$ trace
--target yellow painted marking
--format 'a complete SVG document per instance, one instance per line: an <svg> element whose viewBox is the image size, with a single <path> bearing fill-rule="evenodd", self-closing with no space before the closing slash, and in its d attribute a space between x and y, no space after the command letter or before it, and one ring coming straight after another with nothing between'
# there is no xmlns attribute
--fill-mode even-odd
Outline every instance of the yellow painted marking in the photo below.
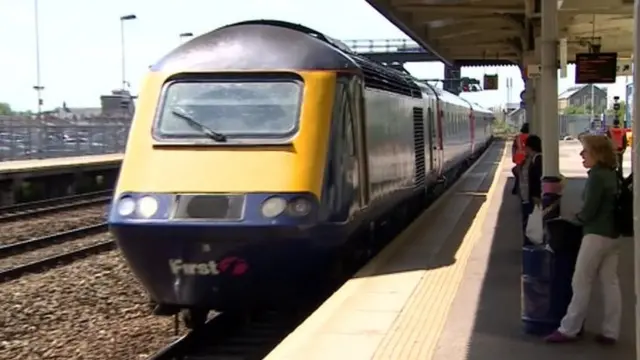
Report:
<svg viewBox="0 0 640 360"><path fill-rule="evenodd" d="M488 208L491 204L491 197L496 190L500 177L499 171L504 166L506 144L502 151L500 161L491 185L487 194L487 200L481 206L455 255L456 261L452 265L425 271L423 277L406 305L385 337L380 344L373 358L378 359L398 359L407 360L412 359L427 360L433 357L436 347L447 320L449 312L462 280L471 251L482 234L481 227L485 221Z"/></svg>
<svg viewBox="0 0 640 360"><path fill-rule="evenodd" d="M488 192L484 192L468 191L459 191L461 192L457 192L456 195L463 196L487 196L488 194Z"/></svg>

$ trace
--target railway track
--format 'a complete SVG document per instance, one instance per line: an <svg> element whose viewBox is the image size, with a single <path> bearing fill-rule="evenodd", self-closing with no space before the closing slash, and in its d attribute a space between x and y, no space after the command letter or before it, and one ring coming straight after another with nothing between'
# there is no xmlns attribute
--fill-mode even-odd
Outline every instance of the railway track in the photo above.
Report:
<svg viewBox="0 0 640 360"><path fill-rule="evenodd" d="M0 262L0 283L16 279L26 274L40 272L50 268L70 263L77 259L110 250L115 248L115 242L110 239L105 239L91 242L85 245L62 251L49 255L32 259L27 256L28 261L22 262L6 267L2 267L2 262ZM105 222L99 224L87 226L55 234L1 246L0 247L0 260L14 259L19 256L28 255L40 249L46 249L55 245L64 244L74 241L78 241L89 236L95 235L106 232L108 228L107 223Z"/></svg>
<svg viewBox="0 0 640 360"><path fill-rule="evenodd" d="M294 313L288 312L267 312L258 314L251 317L239 314L235 315L229 315L222 313L209 320L203 327L197 330L193 330L145 360L261 360L310 314L312 309L306 311Z"/></svg>
<svg viewBox="0 0 640 360"><path fill-rule="evenodd" d="M48 214L63 210L71 210L92 204L107 203L111 198L113 190L105 190L101 191L87 193L44 200L17 204L0 207L0 222L4 222L20 220L30 217Z"/></svg>

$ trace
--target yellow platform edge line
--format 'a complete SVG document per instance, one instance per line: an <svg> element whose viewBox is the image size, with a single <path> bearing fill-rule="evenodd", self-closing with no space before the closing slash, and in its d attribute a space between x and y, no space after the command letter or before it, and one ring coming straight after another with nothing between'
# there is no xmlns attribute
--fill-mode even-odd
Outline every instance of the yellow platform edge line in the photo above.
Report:
<svg viewBox="0 0 640 360"><path fill-rule="evenodd" d="M309 317L291 333L274 349L262 360L299 360L292 357L297 355L302 348L315 339L311 338L331 319L333 314L350 298L355 295L363 284L381 268L408 242L413 240L416 232L421 230L425 221L451 196L455 196L465 179L473 173L477 166L485 160L495 147L500 147L501 142L493 142L484 152L465 172L454 185L437 199L415 220L399 235L329 298ZM502 168L507 143L503 142L501 151L500 160L496 171ZM487 199L491 198L491 192L497 183L498 174L497 173L487 195Z"/></svg>
<svg viewBox="0 0 640 360"><path fill-rule="evenodd" d="M471 254L478 240L482 235L482 226L486 220L488 210L492 204L493 196L497 189L506 157L506 142L500 154L500 160L494 169L495 173L488 191L486 201L482 204L464 237L455 255L456 262L450 266L426 271L425 275L415 290L412 299L402 311L388 334L379 345L373 359L397 359L408 360L412 359L427 360L433 357L439 340L446 324L451 307L462 281Z"/></svg>

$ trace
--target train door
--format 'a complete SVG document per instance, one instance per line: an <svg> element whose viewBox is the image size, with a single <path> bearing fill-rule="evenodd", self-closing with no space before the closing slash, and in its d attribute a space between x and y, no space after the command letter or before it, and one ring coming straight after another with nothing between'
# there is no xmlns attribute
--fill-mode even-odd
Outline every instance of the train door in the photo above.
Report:
<svg viewBox="0 0 640 360"><path fill-rule="evenodd" d="M363 92L363 82L356 76L352 77L348 88L345 88L348 107L349 112L345 119L348 134L349 134L353 148L354 171L358 178L358 184L356 188L358 193L359 205L360 208L366 207L370 201L369 194L368 164L367 160L365 128L366 130L365 115L365 108Z"/></svg>
<svg viewBox="0 0 640 360"><path fill-rule="evenodd" d="M473 109L470 110L469 119L469 133L471 153L472 155L475 151L475 147L476 149L475 143L476 139L475 138L476 126L475 122L476 122L474 113Z"/></svg>
<svg viewBox="0 0 640 360"><path fill-rule="evenodd" d="M445 165L445 151L446 153L444 137L445 136L443 128L447 119L445 119L445 110L446 110L448 114L449 109L442 109L446 105L439 98L437 99L436 126L438 154L438 159L437 170L439 175L443 175ZM449 129L449 126L446 128Z"/></svg>
<svg viewBox="0 0 640 360"><path fill-rule="evenodd" d="M429 149L428 151L429 157L428 166L431 171L435 170L437 165L437 159L433 156L437 154L437 137L435 127L435 111L433 105L434 105L430 100L429 105L427 112L427 129L428 145Z"/></svg>

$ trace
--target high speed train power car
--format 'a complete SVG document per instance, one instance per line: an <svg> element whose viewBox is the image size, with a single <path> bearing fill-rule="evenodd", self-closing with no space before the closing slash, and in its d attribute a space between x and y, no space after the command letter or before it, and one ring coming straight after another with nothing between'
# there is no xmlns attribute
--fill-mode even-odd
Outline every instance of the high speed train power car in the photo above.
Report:
<svg viewBox="0 0 640 360"><path fill-rule="evenodd" d="M376 233L385 223L411 220L425 205L425 198L483 150L491 139L491 113L455 96L355 54L340 43L303 26L278 21L260 20L228 25L198 37L178 47L152 66L141 91L108 221L122 253L156 305L156 313L168 315L182 311L191 327L203 322L208 310L231 311L295 301L299 293L329 276L325 265L336 256L351 256L358 250L350 244L364 238L375 247Z"/></svg>

